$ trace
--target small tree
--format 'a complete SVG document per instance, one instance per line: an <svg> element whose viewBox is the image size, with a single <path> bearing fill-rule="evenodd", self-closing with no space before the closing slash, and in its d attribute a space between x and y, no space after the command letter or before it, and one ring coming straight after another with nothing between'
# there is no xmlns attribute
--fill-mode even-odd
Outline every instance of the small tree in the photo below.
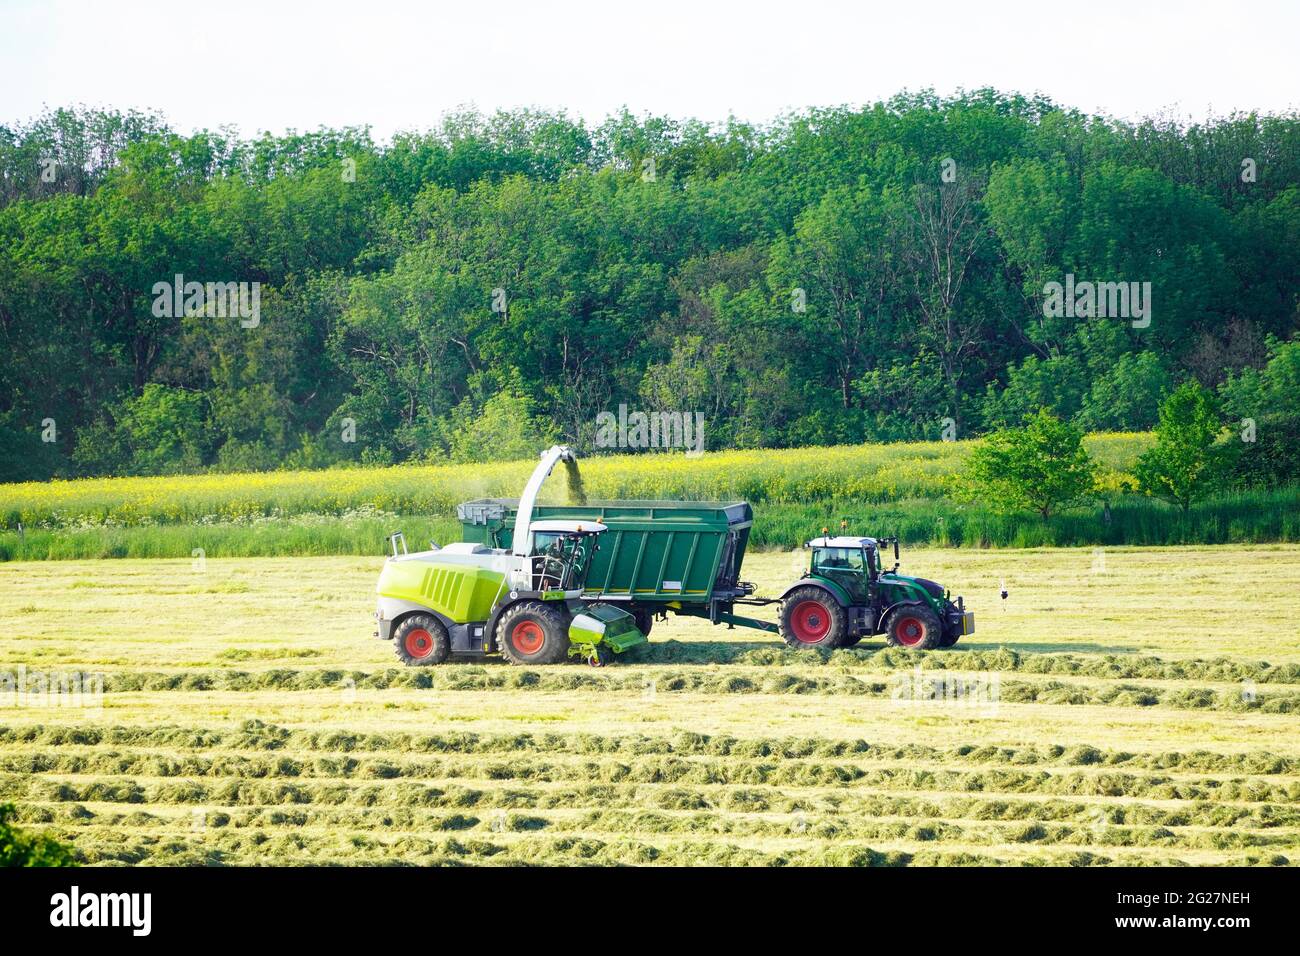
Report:
<svg viewBox="0 0 1300 956"><path fill-rule="evenodd" d="M52 838L41 834L33 835L13 827L10 822L16 812L12 804L0 805L0 867L65 866L75 866L71 851Z"/></svg>
<svg viewBox="0 0 1300 956"><path fill-rule="evenodd" d="M1188 381L1174 391L1160 407L1156 445L1141 455L1134 469L1140 487L1146 494L1168 500L1187 512L1193 502L1223 488L1231 459L1231 449L1219 440L1223 427L1213 396L1196 381Z"/></svg>
<svg viewBox="0 0 1300 956"><path fill-rule="evenodd" d="M1010 509L1033 509L1046 519L1056 511L1083 498L1093 489L1095 466L1082 445L1082 431L1041 408L1035 415L1027 417L1025 426L994 432L971 453L967 473L968 496Z"/></svg>

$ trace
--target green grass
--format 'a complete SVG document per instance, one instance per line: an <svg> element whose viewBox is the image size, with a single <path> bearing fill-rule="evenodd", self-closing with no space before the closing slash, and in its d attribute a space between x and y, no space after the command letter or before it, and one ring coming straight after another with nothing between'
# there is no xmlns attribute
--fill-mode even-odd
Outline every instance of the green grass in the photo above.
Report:
<svg viewBox="0 0 1300 956"><path fill-rule="evenodd" d="M1300 540L1300 488L1229 494L1196 505L1187 516L1166 504L1131 494L1114 500L1108 518L1099 503L1083 504L1044 521L1035 514L1005 514L985 503L956 502L947 497L971 444L941 442L712 453L695 459L679 455L598 457L582 461L582 479L592 499L750 500L758 516L750 541L755 549L794 548L820 529L847 520L851 529L871 534L899 534L908 545L1023 548L1051 546L1245 543ZM480 496L516 496L531 470L532 462L503 463L90 480L0 485L0 561L64 559L212 557L375 555L383 553L386 535L400 528L411 542L458 540L455 504ZM1125 472L1151 440L1147 434L1099 434L1086 437L1091 455L1113 468ZM543 493L563 501L563 482L554 480Z"/></svg>
<svg viewBox="0 0 1300 956"><path fill-rule="evenodd" d="M1109 522L1098 506L1071 509L1045 522L1033 514L1002 514L982 506L943 500L913 499L876 505L837 502L757 505L750 547L759 550L795 548L826 526L837 529L847 519L851 530L878 535L899 534L907 546L1030 548L1060 546L1252 543L1300 541L1300 488L1274 491L1235 493L1197 504L1186 516L1164 503L1136 497L1125 498L1112 506ZM197 550L208 558L352 555L384 554L387 534L403 529L412 548L433 540L443 544L461 538L460 523L453 517L394 515L375 517L301 515L296 517L234 522L81 527L0 532L0 561L22 560L192 557Z"/></svg>
<svg viewBox="0 0 1300 956"><path fill-rule="evenodd" d="M14 562L0 566L0 672L80 670L102 675L106 691L98 707L9 706L0 712L0 802L19 806L21 826L57 837L85 863L137 865L397 863L715 865L1089 865L1274 864L1300 861L1300 751L1293 707L1300 694L1300 644L1292 605L1300 587L1300 547L1145 548L906 551L903 568L950 585L977 613L977 632L952 650L913 655L872 642L830 654L794 653L769 634L685 619L657 623L650 648L600 671L576 664L534 669L487 662L402 669L388 646L370 637L377 557ZM901 700L890 691L918 669L927 680L979 678L1000 687L995 707ZM776 551L750 556L745 569L764 595L778 593L807 555Z"/></svg>

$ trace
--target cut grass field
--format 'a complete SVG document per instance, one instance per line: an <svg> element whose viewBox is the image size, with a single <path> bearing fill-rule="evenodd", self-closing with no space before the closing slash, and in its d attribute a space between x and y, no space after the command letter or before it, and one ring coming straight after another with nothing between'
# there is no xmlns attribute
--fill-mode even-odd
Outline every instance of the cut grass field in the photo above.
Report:
<svg viewBox="0 0 1300 956"><path fill-rule="evenodd" d="M492 662L402 669L389 646L370 637L377 559L329 558L11 563L0 566L0 673L101 673L106 688L101 707L6 706L0 710L0 801L18 803L24 824L55 834L91 863L311 863L1166 864L1289 863L1300 859L1300 634L1293 601L1300 588L1300 547L1258 547L1013 551L918 550L904 553L904 569L945 583L977 612L978 632L952 650L912 656L871 642L826 657L789 652L773 635L682 620L661 621L638 658L598 670L578 665L523 669ZM803 555L773 552L747 557L745 574L772 595L795 575ZM921 679L976 682L985 692L970 700L899 699Z"/></svg>

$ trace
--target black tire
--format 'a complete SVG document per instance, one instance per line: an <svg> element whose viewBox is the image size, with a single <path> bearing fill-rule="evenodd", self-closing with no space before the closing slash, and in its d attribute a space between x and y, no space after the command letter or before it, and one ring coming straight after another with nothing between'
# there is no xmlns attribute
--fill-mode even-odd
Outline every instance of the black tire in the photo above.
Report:
<svg viewBox="0 0 1300 956"><path fill-rule="evenodd" d="M508 608L498 619L496 630L497 642L504 657L513 664L528 665L563 663L567 659L570 642L568 635L569 618L564 608L539 601L522 601Z"/></svg>
<svg viewBox="0 0 1300 956"><path fill-rule="evenodd" d="M789 647L800 649L822 648L832 649L840 646L847 633L846 613L828 590L814 586L804 586L794 590L783 599L780 620L780 634Z"/></svg>
<svg viewBox="0 0 1300 956"><path fill-rule="evenodd" d="M648 638L654 623L654 612L647 609L636 609L632 612L634 617L637 628L644 637Z"/></svg>
<svg viewBox="0 0 1300 956"><path fill-rule="evenodd" d="M450 655L450 640L445 626L434 616L426 614L416 614L403 619L395 631L393 638L397 655L407 666L428 666L445 662Z"/></svg>
<svg viewBox="0 0 1300 956"><path fill-rule="evenodd" d="M906 605L893 610L886 620L885 632L889 646L905 648L911 650L932 650L942 646L943 634L942 622L937 614L926 605Z"/></svg>

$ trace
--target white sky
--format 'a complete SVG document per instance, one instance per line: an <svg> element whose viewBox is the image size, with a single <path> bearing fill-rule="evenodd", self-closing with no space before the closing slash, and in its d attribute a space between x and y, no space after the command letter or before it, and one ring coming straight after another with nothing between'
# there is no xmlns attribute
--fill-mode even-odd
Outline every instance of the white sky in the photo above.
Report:
<svg viewBox="0 0 1300 956"><path fill-rule="evenodd" d="M156 2L0 0L0 124L28 119L45 107L73 104L158 110L179 131L230 124L244 133L367 124L381 140L399 129L426 129L443 113L458 106L559 108L594 122L620 107L682 118L768 120L787 109L870 102L904 89L978 87L1045 93L1063 105L1130 118L1164 111L1196 119L1241 108L1273 112L1300 107L1300 3L1268 0L1237 3L1074 0L1068 3L923 0L865 3L800 0L724 3L707 0L606 0L602 2L467 0L446 4L371 0Z"/></svg>

